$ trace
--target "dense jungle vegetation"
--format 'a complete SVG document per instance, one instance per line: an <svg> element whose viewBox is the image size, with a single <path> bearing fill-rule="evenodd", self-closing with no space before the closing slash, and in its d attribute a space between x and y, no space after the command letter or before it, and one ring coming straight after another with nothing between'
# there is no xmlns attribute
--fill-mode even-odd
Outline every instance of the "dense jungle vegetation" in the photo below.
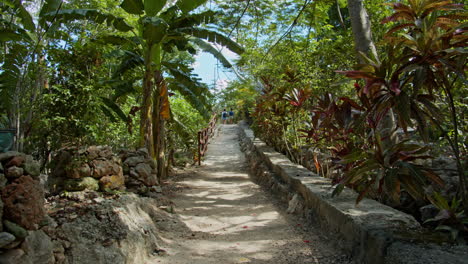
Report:
<svg viewBox="0 0 468 264"><path fill-rule="evenodd" d="M440 211L435 218L425 220L426 224L449 232L455 240L468 232L467 146L468 111L466 74L467 66L467 13L463 1L449 0L275 0L125 0L121 1L107 0L0 0L0 99L0 128L15 128L17 150L33 154L42 161L42 168L46 170L51 152L72 145L111 145L114 149L146 146L157 163L159 177L164 178L173 157L185 153L191 159L195 151L197 131L207 124L212 113L224 107L234 107L240 118L248 120L257 135L296 162L302 162L304 151L313 151L314 170L323 176L333 178L337 195L346 185L360 193L358 200L369 197L418 216L418 208L430 203ZM193 72L194 56L202 52L211 53L223 67L232 69L238 78L220 92L202 82ZM441 160L452 165L448 177L434 165ZM223 56L223 48L239 55L237 61L230 61Z"/></svg>

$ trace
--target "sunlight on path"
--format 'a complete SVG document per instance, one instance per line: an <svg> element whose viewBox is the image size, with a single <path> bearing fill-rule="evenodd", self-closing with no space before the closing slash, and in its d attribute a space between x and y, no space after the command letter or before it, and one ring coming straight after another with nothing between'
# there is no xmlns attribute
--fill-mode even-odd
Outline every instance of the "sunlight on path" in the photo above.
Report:
<svg viewBox="0 0 468 264"><path fill-rule="evenodd" d="M198 263L202 264L213 263L223 264L228 263L319 263L314 251L324 251L312 245L318 238L309 233L306 238L297 230L301 225L286 219L283 212L274 203L270 195L265 193L262 189L251 181L247 173L244 155L240 150L237 138L237 125L221 125L219 136L215 138L209 146L207 156L201 167L197 169L194 174L179 182L190 187L177 195L173 200L176 205L176 212L188 229L182 234L168 232L163 235L163 248L167 249L167 255L156 259L153 263L169 263L173 264Z"/></svg>

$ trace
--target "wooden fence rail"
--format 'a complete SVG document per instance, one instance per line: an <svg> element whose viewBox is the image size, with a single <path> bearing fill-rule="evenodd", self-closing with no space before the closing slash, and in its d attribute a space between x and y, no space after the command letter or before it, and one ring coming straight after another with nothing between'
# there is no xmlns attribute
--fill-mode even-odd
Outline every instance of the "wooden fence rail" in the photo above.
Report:
<svg viewBox="0 0 468 264"><path fill-rule="evenodd" d="M203 129L198 132L198 164L201 165L201 160L202 158L205 154L207 150L209 139L213 136L216 125L217 119L217 114L213 115L207 127Z"/></svg>

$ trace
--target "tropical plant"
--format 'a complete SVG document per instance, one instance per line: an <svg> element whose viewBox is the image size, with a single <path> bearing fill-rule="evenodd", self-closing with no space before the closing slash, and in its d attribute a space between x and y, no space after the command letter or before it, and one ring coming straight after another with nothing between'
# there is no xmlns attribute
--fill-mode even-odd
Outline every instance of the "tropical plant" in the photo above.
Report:
<svg viewBox="0 0 468 264"><path fill-rule="evenodd" d="M459 13L463 9L463 5L455 4L450 1L409 0L409 6L401 3L390 4L395 10L394 14L384 19L383 23L394 21L404 21L389 30L386 35L388 39L385 58L380 62L372 60L363 55L367 62L358 66L358 70L343 72L347 77L358 80L364 80L364 86L358 86L358 95L368 101L372 106L369 112L370 121L375 125L379 124L389 111L394 112L397 118L399 127L406 131L408 127L416 126L423 140L428 140L428 128L431 122L441 129L450 146L457 161L460 183L460 195L467 204L466 177L460 157L459 140L459 122L453 94L456 86L461 84L465 78L466 58L464 51L460 47L466 46L467 37L461 29L465 26L457 21L467 16ZM453 131L452 137L441 124L445 122L444 116L434 102L442 96L447 98L448 108ZM384 137L394 136L394 131L382 131ZM394 36L394 33L401 31L400 35Z"/></svg>
<svg viewBox="0 0 468 264"><path fill-rule="evenodd" d="M129 44L133 46L132 50L127 52L119 71L119 75L132 67L143 65L142 92L142 100L140 110L140 145L145 146L149 149L152 155L158 162L158 177L164 177L165 155L165 121L169 119L170 113L168 94L168 86L162 72L166 71L174 77L173 82L168 85L172 88L179 90L190 99L196 98L207 94L207 88L203 86L187 72L188 68L182 65L175 65L164 61L166 53L170 53L174 51L187 51L193 54L196 46L214 55L226 66L231 66L220 52L203 39L226 47L237 53L241 53L243 49L237 44L225 36L213 30L208 29L198 26L214 22L214 12L208 11L196 14L190 13L207 1L205 0L192 1L186 0L178 0L172 6L164 0L158 1L124 0L120 6L129 14L139 16L136 28L131 26L122 18L102 13L97 10L61 10L54 15L62 22L78 19L86 19L100 23L105 22L109 25L113 25L116 29L125 32L132 31L133 37L107 36L105 38L119 44Z"/></svg>
<svg viewBox="0 0 468 264"><path fill-rule="evenodd" d="M439 209L439 213L433 218L427 220L423 223L428 224L434 223L437 225L436 230L448 232L450 233L451 237L454 241L458 239L460 234L468 234L468 217L463 209L462 201L457 199L453 197L450 203L440 194L436 192L431 196L428 197L432 204Z"/></svg>

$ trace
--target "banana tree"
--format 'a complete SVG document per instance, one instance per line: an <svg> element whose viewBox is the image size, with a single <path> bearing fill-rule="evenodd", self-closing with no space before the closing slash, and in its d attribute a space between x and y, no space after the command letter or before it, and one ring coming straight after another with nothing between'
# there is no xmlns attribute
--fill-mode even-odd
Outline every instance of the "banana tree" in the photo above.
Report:
<svg viewBox="0 0 468 264"><path fill-rule="evenodd" d="M227 67L231 66L227 60L209 42L224 46L236 53L242 53L243 49L236 43L227 37L213 30L200 27L204 24L210 24L215 22L215 12L207 11L199 13L191 13L207 1L205 0L178 0L172 6L165 0L124 0L121 6L128 14L139 17L137 24L131 27L124 19L114 17L95 10L84 9L78 10L61 10L54 15L62 21L85 19L100 23L106 22L120 31L132 32L134 36L106 36L107 39L117 43L126 43L133 47L133 54L124 64L134 66L143 65L143 75L142 100L140 110L140 145L148 148L152 156L157 162L159 179L164 177L165 157L165 123L169 116L168 86L163 74L165 71L174 76L175 83L171 86L177 88L190 87L190 80L195 81L188 75L164 61L164 54L176 51L188 51L194 54L196 46L211 53Z"/></svg>

